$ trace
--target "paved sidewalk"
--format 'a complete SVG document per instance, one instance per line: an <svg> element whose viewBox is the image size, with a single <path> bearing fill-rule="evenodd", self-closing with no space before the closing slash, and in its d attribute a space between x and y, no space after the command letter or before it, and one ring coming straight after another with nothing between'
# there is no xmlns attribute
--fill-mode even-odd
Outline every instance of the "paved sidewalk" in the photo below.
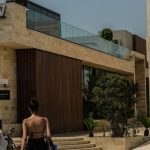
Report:
<svg viewBox="0 0 150 150"><path fill-rule="evenodd" d="M150 141L147 142L142 145L138 147L133 149L134 150L150 150Z"/></svg>

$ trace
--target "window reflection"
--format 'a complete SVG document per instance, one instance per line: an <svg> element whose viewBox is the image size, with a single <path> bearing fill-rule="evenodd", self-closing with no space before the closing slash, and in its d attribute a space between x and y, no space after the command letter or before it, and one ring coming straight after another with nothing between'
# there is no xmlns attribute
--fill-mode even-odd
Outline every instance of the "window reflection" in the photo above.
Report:
<svg viewBox="0 0 150 150"><path fill-rule="evenodd" d="M61 30L60 23L60 14L57 13L43 7L31 2L28 2L27 5L28 10L27 13L27 27L34 30L50 35L57 36L55 37L60 37L60 32L61 34L60 28Z"/></svg>

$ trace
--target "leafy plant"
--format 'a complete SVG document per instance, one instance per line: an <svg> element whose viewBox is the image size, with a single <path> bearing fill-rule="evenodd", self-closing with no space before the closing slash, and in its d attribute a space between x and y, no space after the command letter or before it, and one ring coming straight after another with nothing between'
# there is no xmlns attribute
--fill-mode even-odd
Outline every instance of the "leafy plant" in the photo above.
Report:
<svg viewBox="0 0 150 150"><path fill-rule="evenodd" d="M96 68L91 68L91 75L89 76L88 89L89 90L84 90L84 94L86 95L86 100L84 97L84 118L88 118L89 117L89 113L92 112L93 112L93 118L96 119L103 119L106 117L104 117L102 112L98 112L96 106L96 105L92 100L92 90L95 86L97 81L100 77L101 76L106 75L107 73L107 71L95 69Z"/></svg>
<svg viewBox="0 0 150 150"><path fill-rule="evenodd" d="M150 127L150 118L144 117L146 116L142 116L138 117L138 118L141 123L142 123L145 128L144 132L144 136L149 136L149 132L148 128Z"/></svg>
<svg viewBox="0 0 150 150"><path fill-rule="evenodd" d="M89 132L89 136L92 137L93 137L93 131L97 126L98 128L98 123L91 118L86 118L84 121L84 123L87 128Z"/></svg>
<svg viewBox="0 0 150 150"><path fill-rule="evenodd" d="M140 117L139 120L143 125L145 128L149 128L150 126L150 118L144 117Z"/></svg>
<svg viewBox="0 0 150 150"><path fill-rule="evenodd" d="M101 37L109 41L112 41L113 37L113 33L111 29L107 28L104 28L101 32Z"/></svg>
<svg viewBox="0 0 150 150"><path fill-rule="evenodd" d="M96 85L93 89L93 102L95 102L96 106L98 111L103 112L104 115L108 121L110 121L111 124L112 134L113 137L118 137L123 136L124 132L124 128L128 127L127 126L127 121L129 117L133 114L134 105L136 101L135 96L135 92L136 94L137 87L134 83L134 82L128 79L127 78L117 74L116 74L109 73L103 76L102 76L97 80Z"/></svg>

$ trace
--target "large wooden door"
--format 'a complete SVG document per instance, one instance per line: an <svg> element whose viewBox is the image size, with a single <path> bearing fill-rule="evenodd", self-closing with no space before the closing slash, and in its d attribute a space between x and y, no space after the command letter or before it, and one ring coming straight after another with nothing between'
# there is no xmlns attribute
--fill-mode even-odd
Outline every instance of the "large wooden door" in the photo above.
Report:
<svg viewBox="0 0 150 150"><path fill-rule="evenodd" d="M82 65L81 61L66 57L38 50L32 49L27 50L17 50L17 81L18 91L17 89L18 95L18 122L21 122L23 118L27 116L28 112L27 105L31 97L36 97L40 104L40 108L39 112L40 114L48 117L51 125L52 131L57 132L61 132L74 131L81 130L83 125L83 112L82 89ZM28 84L26 85L23 83L28 80ZM29 88L30 85L33 88Z"/></svg>

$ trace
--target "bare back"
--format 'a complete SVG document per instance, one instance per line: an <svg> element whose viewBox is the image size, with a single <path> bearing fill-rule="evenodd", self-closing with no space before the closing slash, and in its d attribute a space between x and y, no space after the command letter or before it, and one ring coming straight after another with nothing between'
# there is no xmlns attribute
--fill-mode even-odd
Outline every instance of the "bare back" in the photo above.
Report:
<svg viewBox="0 0 150 150"><path fill-rule="evenodd" d="M44 117L36 116L32 116L26 119L26 124L25 122L27 130L27 135L28 133L29 138L35 139L36 138L42 138L44 137L44 133L46 129L46 122Z"/></svg>

